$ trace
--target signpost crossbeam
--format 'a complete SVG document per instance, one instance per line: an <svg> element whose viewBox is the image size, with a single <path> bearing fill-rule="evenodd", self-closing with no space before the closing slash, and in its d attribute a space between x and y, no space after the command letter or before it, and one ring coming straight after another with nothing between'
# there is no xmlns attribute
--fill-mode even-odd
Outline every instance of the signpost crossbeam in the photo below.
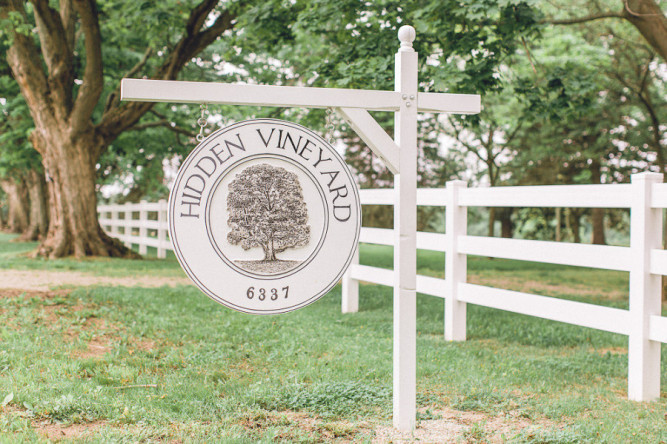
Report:
<svg viewBox="0 0 667 444"><path fill-rule="evenodd" d="M182 103L196 103L289 107L322 108L334 107L357 108L378 111L399 111L402 101L402 93L395 91L368 90L262 85L139 79L123 79L121 83L121 100L135 101ZM478 113L480 109L480 97L476 95L433 93L417 93L418 111L440 113Z"/></svg>

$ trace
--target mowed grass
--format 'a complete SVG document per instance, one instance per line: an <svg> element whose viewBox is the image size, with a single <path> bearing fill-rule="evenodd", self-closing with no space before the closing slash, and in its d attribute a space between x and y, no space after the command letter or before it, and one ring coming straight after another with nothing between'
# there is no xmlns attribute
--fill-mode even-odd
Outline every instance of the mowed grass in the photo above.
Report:
<svg viewBox="0 0 667 444"><path fill-rule="evenodd" d="M0 269L37 270L66 271L84 272L96 275L124 277L144 275L157 277L164 276L185 276L172 252L168 251L167 259L156 259L155 249L149 248L149 254L142 260L132 260L113 258L86 258L82 259L66 258L55 260L49 260L42 258L34 258L31 253L37 246L37 242L29 242L15 243L10 241L16 236L0 232Z"/></svg>
<svg viewBox="0 0 667 444"><path fill-rule="evenodd" d="M0 442L34 442L51 438L87 442L372 442L378 428L391 425L392 399L392 289L362 283L359 314L340 314L340 286L305 309L279 316L250 316L219 306L191 286L157 288L95 287L39 292L0 291L0 435ZM418 401L420 423L424 426L453 410L462 414L475 413L475 422L467 423L460 442L504 441L537 443L622 442L667 442L667 402L664 395L658 402L642 403L627 401L627 337L474 306L468 306L468 341L450 344L443 339L443 300L420 294L418 301ZM469 258L469 280L502 287L620 307L627 306L627 274L484 258ZM72 260L43 261L22 256L31 245L9 243L10 236L0 236L0 268L59 269L116 276L180 275L176 261ZM391 249L363 245L360 262L391 268ZM420 251L419 273L442 277L443 255ZM667 370L663 363L662 383L667 384Z"/></svg>

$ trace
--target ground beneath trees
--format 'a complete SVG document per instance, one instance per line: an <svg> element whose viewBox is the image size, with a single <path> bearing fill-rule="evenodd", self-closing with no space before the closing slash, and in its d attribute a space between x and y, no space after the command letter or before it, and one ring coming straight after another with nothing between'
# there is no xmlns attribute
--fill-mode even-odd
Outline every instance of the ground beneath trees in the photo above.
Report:
<svg viewBox="0 0 667 444"><path fill-rule="evenodd" d="M88 286L98 285L154 288L164 286L190 285L191 281L184 277L165 277L153 276L131 277L100 276L86 273L66 271L28 270L0 269L0 289L21 289L31 291L47 291L53 287Z"/></svg>

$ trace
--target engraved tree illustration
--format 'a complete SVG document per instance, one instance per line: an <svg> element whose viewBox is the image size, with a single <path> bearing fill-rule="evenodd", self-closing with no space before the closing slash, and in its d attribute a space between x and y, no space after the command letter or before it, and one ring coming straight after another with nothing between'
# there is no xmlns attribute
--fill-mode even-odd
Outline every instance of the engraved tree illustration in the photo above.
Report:
<svg viewBox="0 0 667 444"><path fill-rule="evenodd" d="M301 187L297 175L282 168L266 164L260 164L248 167L239 173L229 185L229 193L227 199L227 205L229 213L228 224L231 229L227 237L230 244L239 245L245 250L260 246L264 252L264 261L280 261L275 255L291 248L307 246L310 239L310 227L308 223L308 214Z"/></svg>

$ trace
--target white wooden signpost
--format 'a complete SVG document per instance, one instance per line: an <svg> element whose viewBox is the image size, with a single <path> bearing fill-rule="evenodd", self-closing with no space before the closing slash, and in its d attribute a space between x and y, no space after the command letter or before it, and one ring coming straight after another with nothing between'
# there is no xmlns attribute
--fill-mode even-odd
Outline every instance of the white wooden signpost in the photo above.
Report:
<svg viewBox="0 0 667 444"><path fill-rule="evenodd" d="M418 92L418 58L412 46L416 33L412 26L402 26L397 33L401 44L395 59L395 91L386 91L234 84L128 79L122 80L121 93L122 100L138 101L318 108L333 108L343 117L364 141L385 163L395 176L394 227L394 266L396 279L394 287L393 425L400 430L414 429L416 414L416 216L418 112L474 114L480 112L480 95L470 95ZM395 112L395 136L393 141L370 114L369 110ZM246 311L254 312L262 309L254 295ZM239 170L225 176L228 183L243 172ZM307 278L317 284L321 277L313 274ZM221 250L222 256L229 256L231 263L233 254L227 255ZM271 130L265 126L263 134ZM309 256L298 260L307 261ZM308 301L296 302L303 305Z"/></svg>

